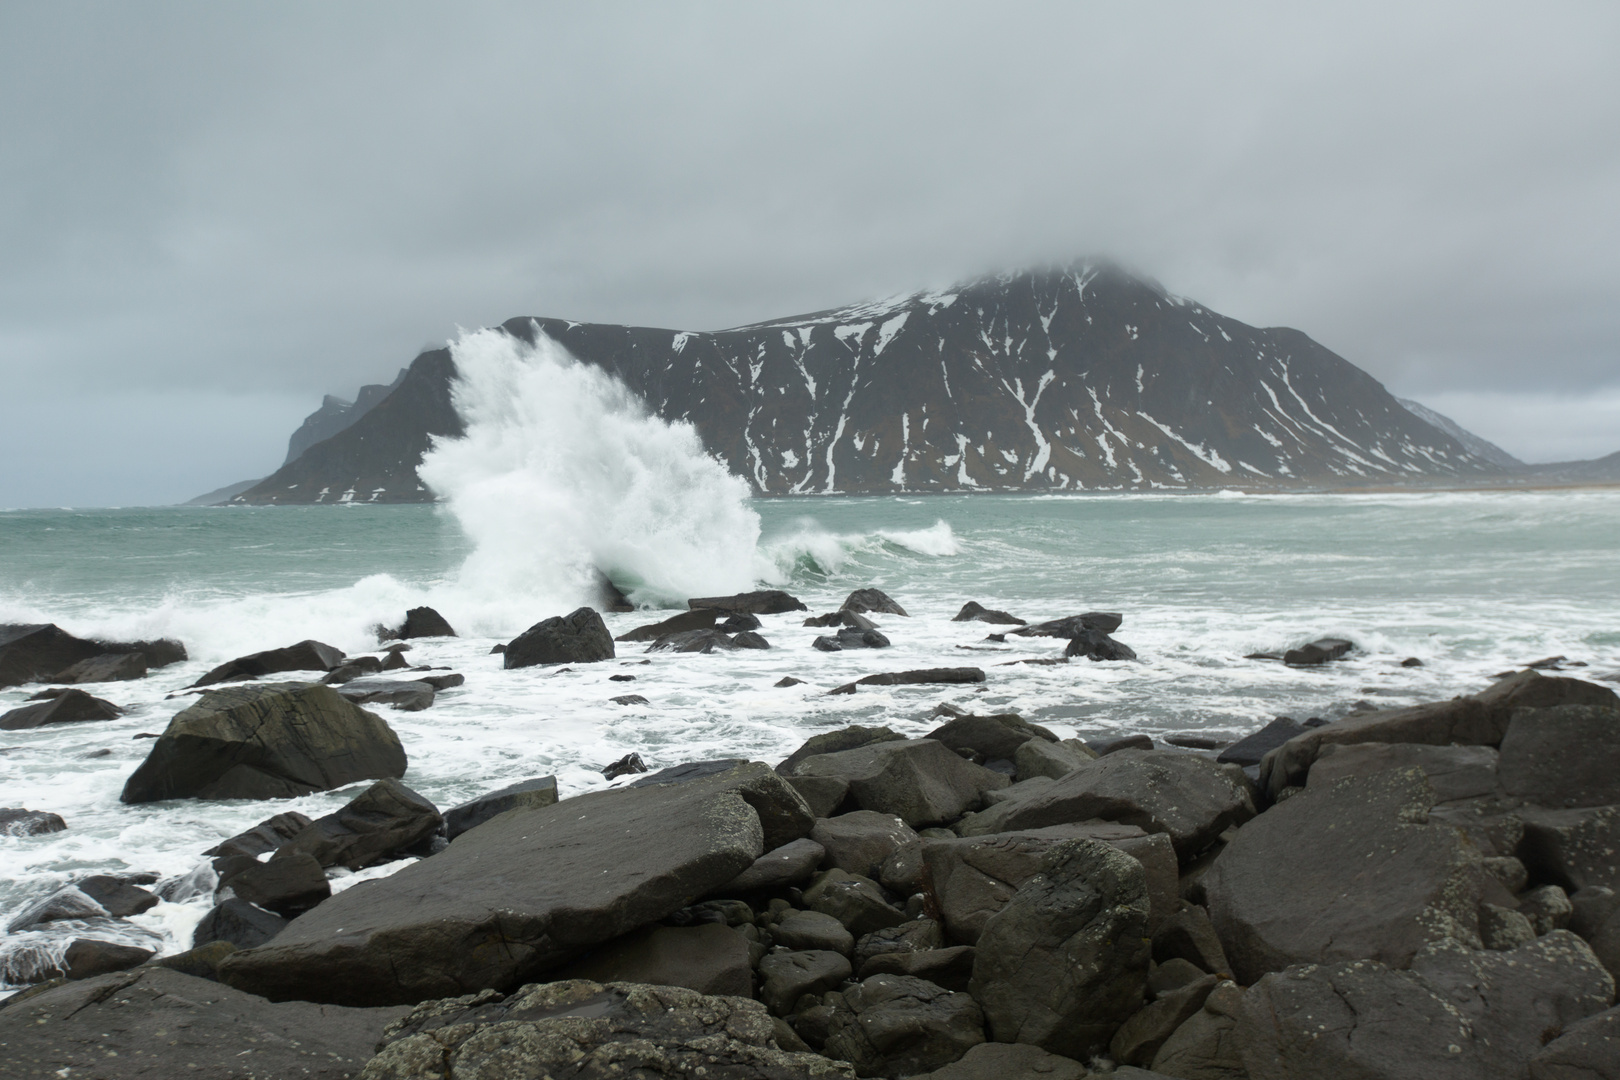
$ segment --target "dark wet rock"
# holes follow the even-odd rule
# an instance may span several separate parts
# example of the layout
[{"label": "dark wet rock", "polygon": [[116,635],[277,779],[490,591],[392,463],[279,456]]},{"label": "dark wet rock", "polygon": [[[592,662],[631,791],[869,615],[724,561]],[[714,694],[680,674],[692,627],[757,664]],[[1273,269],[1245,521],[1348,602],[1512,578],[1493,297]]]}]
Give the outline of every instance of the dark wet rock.
[{"label": "dark wet rock", "polygon": [[443,816],[446,838],[451,840],[506,811],[526,807],[536,808],[550,805],[559,801],[555,776],[546,776],[520,782],[492,791],[444,812]]},{"label": "dark wet rock", "polygon": [[1516,709],[1577,705],[1620,708],[1620,697],[1606,687],[1567,677],[1542,675],[1529,669],[1504,679],[1474,695],[1400,709],[1353,714],[1333,723],[1314,728],[1294,738],[1268,755],[1261,765],[1262,786],[1273,801],[1284,787],[1303,786],[1310,768],[1324,745],[1375,742],[1500,746]]},{"label": "dark wet rock", "polygon": [[581,607],[565,616],[551,617],[535,624],[508,644],[504,657],[504,668],[511,669],[531,666],[596,662],[614,658],[615,652],[613,642],[599,614],[593,608]]},{"label": "dark wet rock", "polygon": [[872,612],[907,616],[907,612],[895,601],[885,593],[875,588],[866,588],[852,591],[841,606],[841,610],[845,610],[860,613]]},{"label": "dark wet rock", "polygon": [[0,715],[0,730],[24,730],[37,728],[52,724],[103,721],[115,719],[123,715],[123,710],[114,704],[77,689],[69,689],[51,699],[13,709]]},{"label": "dark wet rock", "polygon": [[852,628],[838,630],[835,640],[841,649],[866,648],[885,648],[890,646],[890,640],[878,630],[863,630]]},{"label": "dark wet rock", "polygon": [[1094,662],[1109,661],[1130,661],[1138,658],[1134,650],[1099,630],[1086,629],[1070,640],[1064,654],[1066,658],[1084,657]]},{"label": "dark wet rock", "polygon": [[498,643],[491,647],[489,654],[492,655],[499,655],[504,654],[507,650],[507,645],[504,643]]},{"label": "dark wet rock", "polygon": [[616,674],[609,676],[609,681],[624,682],[629,682],[636,681],[637,676],[629,674]]},{"label": "dark wet rock", "polygon": [[286,918],[293,918],[323,901],[331,895],[331,886],[324,875],[321,863],[308,854],[297,853],[276,857],[264,863],[255,862],[252,866],[221,880],[221,888],[230,890],[236,897]]},{"label": "dark wet rock", "polygon": [[110,915],[116,917],[126,917],[143,913],[158,903],[158,897],[149,891],[115,877],[107,875],[94,875],[78,882],[76,887],[98,904]]},{"label": "dark wet rock", "polygon": [[337,692],[347,700],[357,704],[381,705],[385,704],[405,712],[421,711],[431,706],[436,699],[436,689],[431,683],[420,680],[396,680],[377,678],[359,678],[337,687]]},{"label": "dark wet rock", "polygon": [[802,625],[809,627],[842,627],[859,630],[876,630],[877,624],[859,612],[847,609],[841,609],[836,611],[804,619]]},{"label": "dark wet rock", "polygon": [[232,897],[218,904],[205,915],[194,930],[192,944],[194,949],[216,941],[226,941],[242,950],[251,949],[269,942],[282,932],[288,924],[287,920],[267,910],[241,899]]},{"label": "dark wet rock", "polygon": [[1206,910],[1202,906],[1188,904],[1166,917],[1153,933],[1153,957],[1156,963],[1163,965],[1178,960],[1188,962],[1204,972],[1231,977],[1232,967]]},{"label": "dark wet rock", "polygon": [[1094,630],[1106,635],[1112,634],[1122,625],[1123,617],[1119,613],[1089,612],[1082,614],[1025,626],[1009,632],[1019,636],[1041,636],[1072,639],[1087,630]]},{"label": "dark wet rock", "polygon": [[[221,968],[229,984],[279,999],[291,997],[336,1002],[410,1002],[451,993],[510,987],[558,966],[594,946],[665,917],[735,878],[764,852],[766,831],[750,797],[776,819],[787,817],[768,803],[782,781],[762,765],[750,764],[705,777],[588,793],[551,806],[506,813],[463,835],[443,851],[381,880],[356,884],[298,919],[272,944],[233,956]],[[395,962],[402,953],[414,958],[407,966]]]},{"label": "dark wet rock", "polygon": [[1094,818],[1136,825],[1147,831],[1167,833],[1181,858],[1189,858],[1210,845],[1225,829],[1253,818],[1255,809],[1247,787],[1226,768],[1194,755],[1168,751],[1128,750],[1090,761],[1029,799],[1003,805],[963,829],[964,834],[1010,831],[1083,821]]},{"label": "dark wet rock", "polygon": [[858,974],[862,980],[877,975],[891,975],[922,979],[947,990],[966,993],[969,989],[977,949],[970,946],[953,946],[948,948],[882,953],[871,956],[861,964]]},{"label": "dark wet rock", "polygon": [[665,651],[681,653],[712,653],[716,651],[729,651],[737,647],[732,638],[720,631],[712,629],[698,629],[678,632],[661,637],[649,644],[648,651]]},{"label": "dark wet rock", "polygon": [[999,625],[1025,625],[1027,621],[1003,611],[986,608],[974,601],[968,601],[952,620],[957,622],[976,621]]},{"label": "dark wet rock", "polygon": [[771,648],[769,642],[760,634],[750,631],[742,631],[732,636],[731,643],[733,648],[762,650]]},{"label": "dark wet rock", "polygon": [[596,584],[597,606],[602,610],[618,613],[628,613],[636,610],[636,606],[620,588],[598,569]]},{"label": "dark wet rock", "polygon": [[423,606],[407,610],[404,622],[397,631],[389,633],[389,638],[406,639],[432,637],[457,637],[456,633],[446,619],[432,607]]},{"label": "dark wet rock", "polygon": [[237,946],[226,940],[217,940],[201,946],[155,960],[154,964],[197,978],[218,981],[218,965],[227,956],[237,951]]},{"label": "dark wet rock", "polygon": [[650,704],[649,700],[641,695],[633,694],[615,696],[609,700],[613,703],[622,706],[645,705]]},{"label": "dark wet rock", "polygon": [[837,776],[791,776],[786,778],[795,791],[803,798],[815,817],[830,817],[838,813],[859,808],[850,805],[848,779]]},{"label": "dark wet rock", "polygon": [[1149,906],[1145,874],[1140,863],[1098,840],[1066,840],[1048,851],[1041,872],[1027,882],[987,923],[979,939],[971,988],[974,998],[983,1006],[988,1034],[997,1041],[1029,1043],[1058,1054],[1078,1058],[1102,1051],[1115,1031],[1140,1005],[1150,960],[1147,938]]},{"label": "dark wet rock", "polygon": [[1431,941],[1460,940],[1479,947],[1477,915],[1483,876],[1478,849],[1451,826],[1425,824],[1433,796],[1425,777],[1416,769],[1345,779],[1326,787],[1306,789],[1245,825],[1222,851],[1202,881],[1211,918],[1239,980],[1248,983],[1293,964],[1372,959],[1403,969]]},{"label": "dark wet rock", "polygon": [[51,675],[47,681],[64,684],[95,683],[117,681],[131,681],[145,678],[148,673],[148,664],[145,654],[140,652],[103,654],[80,661],[63,670]]},{"label": "dark wet rock", "polygon": [[1154,1056],[1152,1066],[1155,1073],[1191,1080],[1250,1080],[1236,1044],[1235,1031],[1244,993],[1234,982],[1224,981],[1217,984],[1206,997],[1202,1009],[1179,1026]]},{"label": "dark wet rock", "polygon": [[834,951],[849,958],[854,950],[855,939],[848,929],[834,916],[818,911],[790,910],[770,925],[770,938],[775,945],[798,951]]},{"label": "dark wet rock", "polygon": [[6,932],[13,934],[52,922],[64,920],[80,920],[108,916],[109,912],[96,901],[76,887],[68,886],[25,908],[11,919],[6,926]]},{"label": "dark wet rock", "polygon": [[637,788],[661,785],[686,784],[718,777],[732,790],[736,791],[757,813],[763,832],[765,850],[770,850],[808,835],[814,823],[814,815],[789,784],[759,763],[745,762],[739,758],[684,763],[651,773],[633,782],[630,787]]},{"label": "dark wet rock", "polygon": [[852,974],[850,960],[840,953],[828,950],[790,951],[770,954],[761,960],[758,970],[762,981],[759,996],[773,1015],[788,1016],[800,998],[807,994],[818,994],[834,989]]},{"label": "dark wet rock", "polygon": [[67,827],[63,818],[55,813],[7,807],[0,809],[0,835],[17,837],[42,835],[62,831]]},{"label": "dark wet rock", "polygon": [[1415,657],[1409,657],[1400,661],[1400,666],[1404,668],[1416,668],[1425,666],[1423,661],[1419,658]]},{"label": "dark wet rock", "polygon": [[803,684],[804,681],[791,676],[785,676],[772,685],[776,688],[785,688]]},{"label": "dark wet rock", "polygon": [[717,621],[723,613],[717,609],[700,608],[682,612],[658,622],[634,628],[615,638],[616,642],[651,642],[674,634],[697,630],[708,630],[716,628]]},{"label": "dark wet rock", "polygon": [[843,647],[839,640],[835,637],[823,636],[819,636],[812,640],[812,648],[825,652],[835,652],[842,651]]},{"label": "dark wet rock", "polygon": [[380,780],[339,810],[316,819],[278,850],[272,861],[300,854],[312,856],[322,867],[344,866],[353,871],[392,860],[440,830],[444,820],[431,802],[393,778]]},{"label": "dark wet rock", "polygon": [[904,1077],[960,1060],[969,1049],[985,1042],[983,1013],[969,994],[952,992],[921,979],[885,974],[871,977],[842,992],[842,1005],[833,1011],[827,1039],[822,1052],[830,1058],[852,1062],[861,1076]]},{"label": "dark wet rock", "polygon": [[1620,1008],[1611,1008],[1569,1026],[1529,1060],[1529,1077],[1533,1080],[1620,1080]]},{"label": "dark wet rock", "polygon": [[859,686],[866,685],[881,686],[936,683],[953,684],[984,683],[985,677],[982,669],[970,667],[936,668],[872,674],[827,692],[831,694],[854,694]]},{"label": "dark wet rock", "polygon": [[[384,660],[375,656],[359,656],[347,659],[327,673],[320,681],[330,685],[342,685],[365,676],[377,674],[383,670]],[[399,654],[390,654],[391,659]]]},{"label": "dark wet rock", "polygon": [[1341,746],[1330,744],[1324,747],[1309,775],[1307,787],[1321,787],[1351,776],[1368,776],[1395,769],[1420,769],[1428,780],[1438,803],[1500,795],[1497,750],[1482,746],[1433,746],[1411,743],[1359,743]]},{"label": "dark wet rock", "polygon": [[1294,649],[1287,650],[1283,657],[1284,663],[1295,666],[1306,666],[1317,665],[1344,658],[1354,647],[1353,643],[1347,640],[1334,638],[1322,638]]},{"label": "dark wet rock", "polygon": [[804,757],[791,765],[790,774],[796,777],[832,777],[848,782],[848,797],[859,809],[874,810],[899,817],[914,828],[943,824],[981,804],[984,792],[1008,786],[1007,777],[966,761],[937,740],[925,739],[875,742],[847,750]]},{"label": "dark wet rock", "polygon": [[1547,808],[1571,808],[1620,803],[1620,710],[1587,705],[1568,705],[1559,707],[1515,710],[1501,744],[1498,772],[1502,788],[1509,794]]},{"label": "dark wet rock", "polygon": [[806,838],[793,841],[764,854],[736,878],[716,891],[717,895],[733,896],[773,890],[807,881],[820,865],[825,855],[825,849],[812,839]]},{"label": "dark wet rock", "polygon": [[410,666],[401,653],[389,651],[380,666],[379,671],[404,670]]},{"label": "dark wet rock", "polygon": [[457,672],[443,675],[422,675],[416,681],[425,683],[437,691],[443,691],[463,685],[465,681],[465,677]]},{"label": "dark wet rock", "polygon": [[225,682],[257,679],[266,675],[290,671],[314,671],[329,672],[344,660],[345,654],[340,650],[315,640],[307,639],[294,645],[252,654],[232,660],[211,670],[193,683],[192,687],[203,687]]},{"label": "dark wet rock", "polygon": [[804,903],[807,908],[832,916],[857,937],[905,922],[907,914],[889,903],[878,883],[864,876],[833,869],[819,874],[804,892]]},{"label": "dark wet rock", "polygon": [[1258,766],[1266,754],[1308,729],[1290,717],[1278,717],[1262,728],[1252,733],[1223,750],[1216,758],[1217,763],[1232,763],[1242,766]]},{"label": "dark wet rock", "polygon": [[1516,853],[1534,879],[1557,884],[1570,893],[1593,885],[1620,889],[1620,861],[1614,857],[1620,849],[1620,804],[1569,810],[1530,810],[1522,812],[1523,834]]},{"label": "dark wet rock", "polygon": [[1083,1080],[1092,1075],[1083,1063],[1048,1052],[1027,1044],[988,1042],[972,1047],[959,1061],[930,1072],[914,1075],[913,1080],[1011,1080],[1015,1078],[1038,1078],[1042,1080]]},{"label": "dark wet rock", "polygon": [[131,1080],[184,1075],[203,1077],[298,1077],[310,1080],[341,1080],[355,1075],[370,1057],[385,1026],[403,1012],[399,1009],[344,1009],[294,1002],[277,1005],[159,965],[148,966],[49,987],[0,1011],[0,1040],[14,1080],[46,1080],[69,1075],[114,1080]]},{"label": "dark wet rock", "polygon": [[403,776],[407,759],[397,736],[381,718],[348,702],[332,688],[317,684],[258,684],[214,690],[174,717],[147,757],[127,781],[121,797],[124,803],[141,803],[173,798],[286,798],[334,788],[356,781]]},{"label": "dark wet rock", "polygon": [[784,613],[809,610],[802,602],[782,590],[762,590],[719,597],[692,598],[687,601],[690,609],[704,608],[715,609],[726,614],[746,613],[755,615]]},{"label": "dark wet rock", "polygon": [[817,819],[809,837],[825,849],[825,865],[875,879],[886,860],[901,848],[920,844],[920,839],[912,828],[896,815],[863,810],[828,818]]},{"label": "dark wet rock", "polygon": [[1015,769],[1014,776],[1019,782],[1036,777],[1057,779],[1067,775],[1095,758],[1094,752],[1077,741],[1051,741],[1037,736],[1017,746],[1012,757]]},{"label": "dark wet rock", "polygon": [[1131,1016],[1113,1036],[1110,1042],[1110,1055],[1121,1064],[1142,1067],[1148,1067],[1170,1036],[1185,1022],[1201,1011],[1207,998],[1219,981],[1216,975],[1211,974],[1161,995]]},{"label": "dark wet rock", "polygon": [[759,630],[763,624],[756,615],[749,613],[733,613],[716,627],[726,633],[735,634]]},{"label": "dark wet rock", "polygon": [[203,855],[218,857],[235,855],[253,857],[275,851],[310,824],[312,819],[294,810],[276,815],[204,852]]},{"label": "dark wet rock", "polygon": [[700,993],[752,997],[753,977],[747,939],[737,931],[722,924],[710,923],[683,927],[650,926],[604,944],[552,974],[554,980],[583,979],[601,983],[631,983],[684,987]]},{"label": "dark wet rock", "polygon": [[93,642],[80,639],[52,624],[0,624],[0,688],[48,680],[50,676],[84,660],[100,655],[106,651]]},{"label": "dark wet rock", "polygon": [[1150,736],[1139,734],[1108,739],[1098,740],[1085,744],[1098,757],[1106,756],[1124,750],[1143,750],[1150,751],[1156,748]]},{"label": "dark wet rock", "polygon": [[605,779],[612,780],[622,776],[640,774],[648,772],[648,768],[644,763],[638,753],[630,753],[602,769],[602,773]]},{"label": "dark wet rock", "polygon": [[937,951],[945,944],[942,924],[931,918],[913,918],[902,922],[866,933],[857,940],[852,958],[858,969],[877,956]]},{"label": "dark wet rock", "polygon": [[881,742],[906,741],[905,736],[885,726],[873,727],[851,725],[844,728],[822,733],[811,737],[787,758],[777,765],[776,770],[780,775],[791,776],[797,763],[809,757],[839,752]]},{"label": "dark wet rock", "polygon": [[987,760],[1012,759],[1020,746],[1031,739],[1040,739],[1055,743],[1058,737],[1048,729],[1028,722],[1013,712],[989,715],[961,715],[924,736],[942,743],[953,750],[971,749]]}]

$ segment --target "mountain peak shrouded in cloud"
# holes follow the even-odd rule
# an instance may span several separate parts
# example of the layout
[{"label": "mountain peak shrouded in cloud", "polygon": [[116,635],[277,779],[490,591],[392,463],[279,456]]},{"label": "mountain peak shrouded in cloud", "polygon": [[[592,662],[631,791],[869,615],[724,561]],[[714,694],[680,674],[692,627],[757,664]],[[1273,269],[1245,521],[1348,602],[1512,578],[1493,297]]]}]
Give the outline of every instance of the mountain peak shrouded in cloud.
[{"label": "mountain peak shrouded in cloud", "polygon": [[[1249,327],[1102,261],[994,275],[960,284],[717,331],[682,331],[524,316],[501,324],[506,335],[534,347],[548,341],[612,377],[649,413],[668,422],[692,424],[706,449],[762,495],[1001,490],[1195,490],[1234,486],[1276,489],[1475,481],[1501,468],[1404,407],[1373,378],[1294,329]],[[430,438],[457,436],[455,347],[418,357],[396,392],[359,421],[230,501],[249,504],[430,501],[436,494],[413,473]],[[539,423],[527,436],[541,456],[559,433]]]}]

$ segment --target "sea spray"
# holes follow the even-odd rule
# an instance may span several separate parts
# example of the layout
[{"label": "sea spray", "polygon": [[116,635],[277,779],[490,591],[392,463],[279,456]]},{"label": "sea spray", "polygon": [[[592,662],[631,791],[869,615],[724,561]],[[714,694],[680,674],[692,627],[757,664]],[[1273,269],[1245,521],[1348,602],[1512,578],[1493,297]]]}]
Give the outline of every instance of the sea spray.
[{"label": "sea spray", "polygon": [[497,329],[465,333],[451,348],[458,372],[451,396],[467,427],[461,438],[437,440],[418,471],[474,545],[458,573],[457,589],[486,622],[521,624],[594,599],[596,570],[606,574],[638,602],[670,605],[691,597],[751,589],[758,571],[759,516],[749,507],[747,485],[707,454],[693,426],[656,419],[622,383],[598,368],[581,363],[543,334],[532,346]]}]

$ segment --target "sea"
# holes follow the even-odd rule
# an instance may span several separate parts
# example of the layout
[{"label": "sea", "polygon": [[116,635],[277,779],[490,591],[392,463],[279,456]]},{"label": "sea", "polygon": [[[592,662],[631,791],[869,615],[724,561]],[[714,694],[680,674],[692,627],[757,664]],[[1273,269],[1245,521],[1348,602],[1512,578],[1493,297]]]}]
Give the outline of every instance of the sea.
[{"label": "sea", "polygon": [[[423,712],[377,709],[400,736],[410,761],[403,782],[445,809],[515,781],[554,774],[563,798],[608,786],[602,767],[634,752],[652,769],[712,757],[779,761],[812,735],[851,724],[882,724],[911,736],[934,729],[939,704],[981,713],[1014,712],[1063,736],[1095,740],[1135,734],[1233,740],[1279,716],[1337,718],[1360,706],[1392,707],[1479,691],[1502,672],[1557,655],[1579,676],[1620,682],[1620,490],[1252,495],[1239,492],[750,497],[685,428],[642,415],[597,374],[554,356],[492,359],[480,384],[476,342],[464,343],[458,404],[470,421],[467,437],[435,447],[421,473],[445,496],[435,504],[0,510],[0,623],[53,622],[84,638],[181,640],[191,658],[138,680],[85,687],[126,710],[120,719],[0,733],[0,805],[62,814],[67,830],[38,837],[0,836],[0,926],[60,888],[91,874],[153,874],[167,899],[131,920],[64,923],[0,936],[0,976],[12,986],[80,935],[181,952],[212,901],[204,850],[280,811],[325,815],[358,795],[365,783],[289,800],[120,803],[120,789],[172,717],[197,699],[183,693],[205,671],[233,657],[314,637],[356,656],[378,652],[377,630],[422,603],[440,610],[460,636],[412,641],[407,660],[466,676]],[[507,671],[493,647],[588,600],[597,568],[627,590],[640,610],[603,616],[614,635],[673,614],[687,598],[761,587],[788,589],[809,611],[761,616],[770,649],[678,655],[624,643],[608,662]],[[952,619],[968,600],[1036,622],[1087,611],[1117,611],[1136,662],[1017,663],[1062,657],[1064,640],[991,636],[1009,628]],[[889,648],[820,652],[805,616],[835,610],[854,588],[884,590],[908,613],[875,615]],[[828,689],[875,672],[950,666],[982,667],[983,685],[901,685],[829,697]],[[1329,635],[1355,643],[1347,659],[1310,669],[1246,658]],[[333,878],[334,890],[400,869],[403,861]],[[21,705],[39,685],[0,690],[0,712]]]}]

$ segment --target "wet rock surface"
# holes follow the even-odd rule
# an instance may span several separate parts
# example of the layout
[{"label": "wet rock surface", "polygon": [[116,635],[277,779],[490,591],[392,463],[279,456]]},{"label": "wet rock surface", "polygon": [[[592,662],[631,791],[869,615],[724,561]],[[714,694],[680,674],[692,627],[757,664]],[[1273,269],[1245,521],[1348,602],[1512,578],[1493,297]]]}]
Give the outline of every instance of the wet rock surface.
[{"label": "wet rock surface", "polygon": [[567,615],[551,617],[535,624],[508,644],[503,655],[503,665],[507,669],[544,665],[598,662],[615,657],[613,641],[598,613],[590,607],[580,607]]}]

